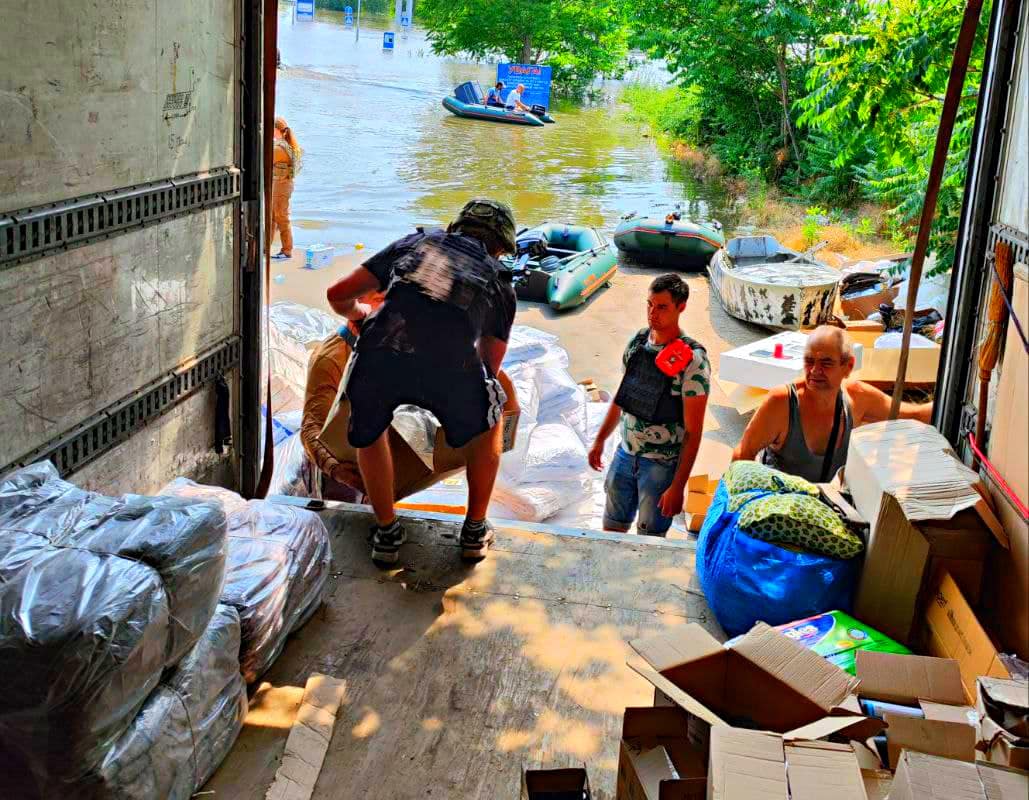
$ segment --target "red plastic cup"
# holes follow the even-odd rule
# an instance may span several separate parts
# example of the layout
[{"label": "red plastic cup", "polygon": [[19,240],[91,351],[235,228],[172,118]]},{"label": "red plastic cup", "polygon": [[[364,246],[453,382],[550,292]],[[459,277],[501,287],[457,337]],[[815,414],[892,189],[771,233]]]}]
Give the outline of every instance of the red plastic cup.
[{"label": "red plastic cup", "polygon": [[773,358],[780,359],[784,358],[784,347],[781,342],[774,345]]}]

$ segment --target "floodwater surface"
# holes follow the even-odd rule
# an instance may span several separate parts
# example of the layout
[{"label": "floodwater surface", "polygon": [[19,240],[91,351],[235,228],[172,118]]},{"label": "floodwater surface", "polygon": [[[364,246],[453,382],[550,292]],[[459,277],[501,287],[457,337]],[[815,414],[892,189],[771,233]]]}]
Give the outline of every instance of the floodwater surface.
[{"label": "floodwater surface", "polygon": [[667,208],[679,201],[690,215],[715,217],[731,228],[730,199],[719,182],[699,183],[677,162],[664,154],[640,125],[630,122],[617,100],[621,85],[613,81],[603,85],[605,101],[588,104],[557,102],[551,105],[557,124],[535,128],[459,119],[444,109],[440,101],[464,80],[478,80],[485,88],[495,80],[495,65],[436,56],[422,31],[416,28],[405,38],[398,35],[392,53],[381,48],[387,20],[364,18],[359,40],[338,14],[320,12],[316,22],[293,22],[289,11],[281,12],[278,42],[284,67],[278,72],[277,113],[287,119],[303,150],[303,168],[296,181],[291,210],[298,245],[325,243],[346,250],[359,242],[372,251],[420,225],[445,225],[469,197],[489,196],[512,204],[519,227],[550,221],[593,225],[610,236],[622,214]]}]

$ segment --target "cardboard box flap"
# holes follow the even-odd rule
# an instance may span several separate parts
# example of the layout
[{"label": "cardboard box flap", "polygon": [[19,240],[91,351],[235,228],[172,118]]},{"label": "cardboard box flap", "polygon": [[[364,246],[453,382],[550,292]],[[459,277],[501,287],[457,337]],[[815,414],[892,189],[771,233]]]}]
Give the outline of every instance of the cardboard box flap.
[{"label": "cardboard box flap", "polygon": [[979,762],[977,765],[981,782],[988,800],[1025,800],[1029,793],[1029,773],[1011,768],[987,763]]},{"label": "cardboard box flap", "polygon": [[861,741],[867,740],[881,732],[886,724],[881,720],[862,716],[848,715],[828,716],[813,723],[794,729],[783,735],[786,740],[819,740],[834,734],[844,734],[850,738]]},{"label": "cardboard box flap", "polygon": [[966,699],[958,662],[952,659],[946,659],[859,650],[856,655],[856,669],[860,685],[860,693],[862,697],[915,706],[922,699],[954,705],[965,705]]},{"label": "cardboard box flap", "polygon": [[906,751],[901,755],[890,795],[890,800],[988,800],[975,765],[967,762],[946,759],[916,752]]},{"label": "cardboard box flap", "polygon": [[663,746],[658,746],[644,752],[634,760],[634,766],[638,778],[648,800],[655,800],[659,799],[661,782],[669,780],[677,780],[679,776],[675,770],[668,752]]},{"label": "cardboard box flap", "polygon": [[975,760],[976,745],[978,737],[976,728],[964,722],[953,722],[921,719],[888,713],[884,715],[887,723],[887,743],[891,767],[896,767],[902,750],[912,751],[970,762]]},{"label": "cardboard box flap", "polygon": [[709,800],[767,800],[771,798],[788,798],[789,789],[784,761],[784,744],[782,738],[772,733],[720,726],[712,729],[710,747]]},{"label": "cardboard box flap", "polygon": [[631,668],[663,693],[678,706],[711,725],[728,725],[725,721],[705,706],[694,699],[657,671],[635,660],[627,662]]},{"label": "cardboard box flap", "polygon": [[925,720],[953,722],[973,726],[978,725],[978,713],[970,706],[962,706],[938,703],[920,699],[919,704],[923,711]]},{"label": "cardboard box flap", "polygon": [[989,677],[979,677],[978,682],[979,688],[987,697],[995,702],[1021,709],[1029,710],[1029,682]]},{"label": "cardboard box flap", "polygon": [[784,750],[788,769],[789,797],[794,800],[865,800],[866,796],[860,768],[856,755],[850,746],[816,741],[786,743]]},{"label": "cardboard box flap", "polygon": [[656,670],[661,672],[684,663],[723,651],[723,645],[696,622],[675,628],[667,633],[630,640],[630,646],[638,653]]},{"label": "cardboard box flap", "polygon": [[867,799],[868,800],[888,800],[893,781],[893,774],[887,770],[875,769],[868,770],[862,768],[862,777]]},{"label": "cardboard box flap", "polygon": [[737,653],[776,677],[780,681],[827,712],[844,702],[857,687],[858,681],[843,670],[827,661],[813,651],[799,644],[764,624],[760,623],[730,647]]}]

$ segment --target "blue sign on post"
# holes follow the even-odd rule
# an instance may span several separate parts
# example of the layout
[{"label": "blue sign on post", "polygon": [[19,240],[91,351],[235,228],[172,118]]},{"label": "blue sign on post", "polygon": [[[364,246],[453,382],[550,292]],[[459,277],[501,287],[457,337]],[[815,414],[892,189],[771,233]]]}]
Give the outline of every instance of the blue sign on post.
[{"label": "blue sign on post", "polygon": [[409,27],[411,23],[410,18],[405,15],[401,17],[401,26],[405,28]]},{"label": "blue sign on post", "polygon": [[394,48],[395,35],[394,32],[388,31],[383,33],[383,50],[393,50]]},{"label": "blue sign on post", "polygon": [[313,20],[315,16],[315,0],[296,0],[295,10],[296,20]]},{"label": "blue sign on post", "polygon": [[551,81],[551,67],[543,65],[497,64],[497,80],[505,82],[505,96],[519,84],[524,84],[525,88],[521,100],[527,105],[538,104],[549,108]]},{"label": "blue sign on post", "polygon": [[344,9],[344,25],[347,27],[352,27],[354,23],[353,12],[353,8],[350,6],[346,6]]}]

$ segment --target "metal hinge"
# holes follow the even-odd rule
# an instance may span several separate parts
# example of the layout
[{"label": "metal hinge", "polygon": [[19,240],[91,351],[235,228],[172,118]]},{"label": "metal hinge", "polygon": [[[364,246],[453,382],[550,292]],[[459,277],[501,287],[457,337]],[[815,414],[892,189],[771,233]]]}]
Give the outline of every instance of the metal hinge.
[{"label": "metal hinge", "polygon": [[241,351],[241,339],[234,336],[198,356],[189,363],[154,381],[99,412],[74,428],[0,469],[0,475],[16,468],[43,460],[51,460],[64,478],[129,438],[134,434],[239,364]]},{"label": "metal hinge", "polygon": [[240,172],[232,167],[84,196],[44,206],[27,208],[0,214],[0,270],[75,247],[88,244],[235,200],[240,194]]}]

